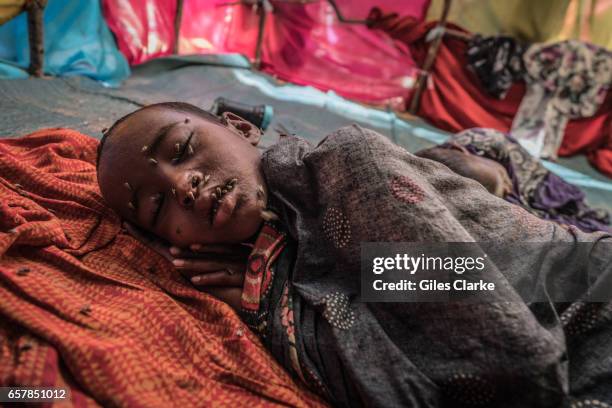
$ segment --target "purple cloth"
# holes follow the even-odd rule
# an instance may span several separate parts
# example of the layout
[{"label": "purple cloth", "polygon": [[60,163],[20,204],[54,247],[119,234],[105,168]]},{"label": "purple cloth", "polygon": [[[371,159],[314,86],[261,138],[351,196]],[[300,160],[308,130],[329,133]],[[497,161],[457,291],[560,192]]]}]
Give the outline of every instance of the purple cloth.
[{"label": "purple cloth", "polygon": [[579,188],[566,182],[557,175],[550,173],[546,177],[535,192],[531,204],[533,208],[543,210],[550,216],[548,219],[567,224],[574,225],[585,231],[603,231],[612,233],[608,214],[600,210],[590,208],[584,201],[585,195]]}]

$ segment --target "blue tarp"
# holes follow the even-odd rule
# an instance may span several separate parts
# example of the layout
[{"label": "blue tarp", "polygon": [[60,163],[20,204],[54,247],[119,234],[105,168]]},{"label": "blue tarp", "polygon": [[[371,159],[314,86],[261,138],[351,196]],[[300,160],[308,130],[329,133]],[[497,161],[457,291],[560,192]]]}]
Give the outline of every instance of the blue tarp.
[{"label": "blue tarp", "polygon": [[[126,60],[117,48],[114,39],[103,18],[99,1],[65,0],[50,0],[44,12],[45,56],[45,73],[58,76],[83,75],[100,81],[107,86],[118,86],[120,82],[129,76],[130,70]],[[28,75],[25,70],[29,65],[29,46],[26,14],[23,13],[0,27],[0,78],[24,78]]]}]

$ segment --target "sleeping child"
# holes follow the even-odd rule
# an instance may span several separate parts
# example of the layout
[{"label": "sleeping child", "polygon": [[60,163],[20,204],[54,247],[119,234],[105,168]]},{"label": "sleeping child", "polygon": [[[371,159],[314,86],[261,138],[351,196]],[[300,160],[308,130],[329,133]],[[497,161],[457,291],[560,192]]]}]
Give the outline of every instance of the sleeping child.
[{"label": "sleeping child", "polygon": [[[230,112],[219,118],[184,102],[149,105],[119,120],[105,133],[98,152],[98,179],[105,201],[130,224],[132,233],[147,241],[195,283],[232,305],[286,369],[337,406],[395,406],[438,407],[442,406],[557,407],[569,401],[568,345],[558,315],[564,310],[552,303],[528,305],[509,287],[494,292],[489,302],[367,303],[360,301],[360,244],[364,242],[537,242],[593,242],[593,253],[611,237],[603,233],[586,234],[577,229],[545,221],[489,193],[480,183],[460,176],[442,164],[410,154],[381,135],[355,125],[335,131],[315,146],[297,137],[287,136],[262,153],[256,146],[261,135],[259,129]],[[572,397],[612,401],[612,392],[605,383],[572,387]],[[538,256],[527,254],[511,263],[513,276],[528,275]],[[590,354],[577,359],[574,368],[598,363]],[[500,281],[509,271],[497,264]],[[608,348],[593,355],[609,355],[612,346],[599,344]]]}]

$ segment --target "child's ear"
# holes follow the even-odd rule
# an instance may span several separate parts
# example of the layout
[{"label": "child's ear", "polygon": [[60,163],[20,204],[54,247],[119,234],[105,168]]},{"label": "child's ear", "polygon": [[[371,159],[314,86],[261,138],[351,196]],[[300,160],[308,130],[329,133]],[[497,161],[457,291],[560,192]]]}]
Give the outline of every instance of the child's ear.
[{"label": "child's ear", "polygon": [[262,134],[261,130],[250,122],[231,112],[224,112],[221,117],[222,122],[229,128],[237,132],[245,138],[250,141],[253,146],[257,146],[261,138]]}]

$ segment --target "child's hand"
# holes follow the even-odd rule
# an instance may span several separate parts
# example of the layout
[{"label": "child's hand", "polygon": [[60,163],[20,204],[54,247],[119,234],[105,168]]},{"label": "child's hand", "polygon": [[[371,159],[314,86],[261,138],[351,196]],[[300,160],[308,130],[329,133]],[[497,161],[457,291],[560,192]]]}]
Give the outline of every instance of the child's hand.
[{"label": "child's hand", "polygon": [[169,252],[175,258],[170,262],[180,271],[191,280],[194,285],[201,286],[219,286],[242,287],[246,268],[246,264],[251,248],[243,245],[208,245],[192,244],[189,249],[183,249],[175,247],[170,247]]},{"label": "child's hand", "polygon": [[156,238],[143,232],[136,227],[126,222],[124,226],[129,234],[133,236],[161,255],[174,265],[176,269],[195,285],[200,287],[215,286],[241,288],[243,284],[247,258],[251,250],[249,246],[239,245],[209,245],[203,246],[199,244],[192,245],[190,249],[182,249],[168,245]]}]

